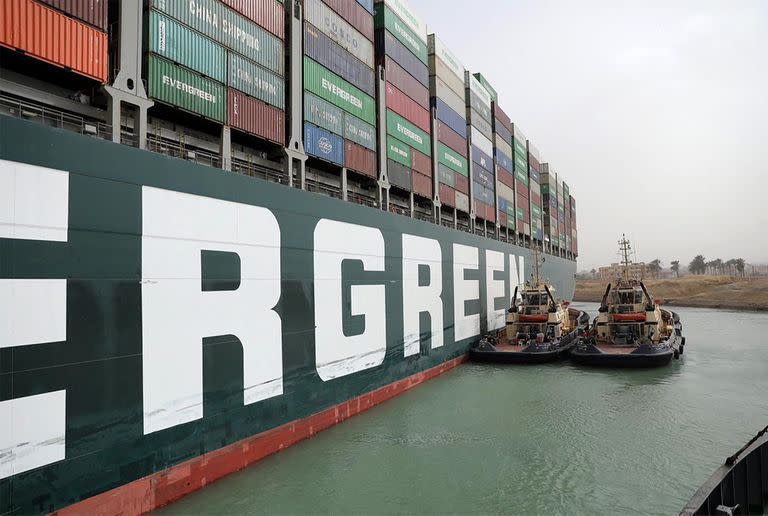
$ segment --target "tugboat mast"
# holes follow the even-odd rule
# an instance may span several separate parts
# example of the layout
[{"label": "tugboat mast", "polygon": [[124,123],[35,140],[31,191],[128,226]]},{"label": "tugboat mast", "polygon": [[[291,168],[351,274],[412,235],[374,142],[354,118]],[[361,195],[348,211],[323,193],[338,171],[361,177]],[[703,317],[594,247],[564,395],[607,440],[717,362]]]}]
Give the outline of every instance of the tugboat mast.
[{"label": "tugboat mast", "polygon": [[631,246],[630,242],[623,233],[622,238],[619,242],[619,249],[622,254],[623,276],[623,280],[628,283],[630,280],[630,268],[631,262],[630,258]]},{"label": "tugboat mast", "polygon": [[540,274],[540,264],[541,262],[538,247],[534,246],[533,249],[533,257],[532,280],[532,286],[537,289],[541,285]]}]

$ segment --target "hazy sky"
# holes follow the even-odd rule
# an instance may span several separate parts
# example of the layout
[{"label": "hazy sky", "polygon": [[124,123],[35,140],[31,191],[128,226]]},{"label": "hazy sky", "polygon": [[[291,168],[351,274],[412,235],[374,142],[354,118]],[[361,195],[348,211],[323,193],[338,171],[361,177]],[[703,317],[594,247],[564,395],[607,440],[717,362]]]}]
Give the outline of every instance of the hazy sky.
[{"label": "hazy sky", "polygon": [[666,267],[675,258],[687,264],[695,253],[703,253],[707,259],[741,257],[753,262],[768,262],[768,0],[711,0],[409,0],[412,7],[470,71],[483,73],[498,92],[501,106],[522,129],[556,171],[563,174],[577,203],[581,271],[617,260],[616,242],[624,231],[631,237],[639,260],[661,259]]}]

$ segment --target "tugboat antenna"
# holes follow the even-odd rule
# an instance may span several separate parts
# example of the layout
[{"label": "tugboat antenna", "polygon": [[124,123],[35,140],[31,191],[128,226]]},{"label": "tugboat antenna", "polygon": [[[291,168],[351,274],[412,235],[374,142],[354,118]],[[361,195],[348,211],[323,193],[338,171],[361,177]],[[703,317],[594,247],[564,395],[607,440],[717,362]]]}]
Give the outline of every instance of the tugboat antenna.
[{"label": "tugboat antenna", "polygon": [[619,249],[622,254],[623,276],[624,281],[628,283],[630,280],[630,268],[631,262],[630,257],[630,253],[632,249],[630,242],[623,233],[622,238],[619,242]]}]

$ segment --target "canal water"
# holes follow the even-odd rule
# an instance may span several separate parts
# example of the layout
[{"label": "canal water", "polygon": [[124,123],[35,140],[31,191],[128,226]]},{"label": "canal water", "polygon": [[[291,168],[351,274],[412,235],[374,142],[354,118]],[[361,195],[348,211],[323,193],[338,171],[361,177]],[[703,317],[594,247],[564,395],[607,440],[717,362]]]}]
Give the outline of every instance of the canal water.
[{"label": "canal water", "polygon": [[[768,314],[679,308],[687,341],[684,357],[667,368],[634,371],[585,369],[565,363],[540,366],[464,365],[401,396],[216,483],[164,509],[167,514],[254,514],[513,513],[536,514],[613,513],[677,514],[700,485],[728,457],[768,423]],[[595,314],[597,305],[582,303],[582,307]]]}]

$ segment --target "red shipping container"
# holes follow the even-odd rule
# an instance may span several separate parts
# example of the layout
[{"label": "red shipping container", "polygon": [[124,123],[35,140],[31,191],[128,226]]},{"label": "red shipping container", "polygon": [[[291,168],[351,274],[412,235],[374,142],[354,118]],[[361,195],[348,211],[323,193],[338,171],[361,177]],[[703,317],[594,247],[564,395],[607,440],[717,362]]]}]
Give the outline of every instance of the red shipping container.
[{"label": "red shipping container", "polygon": [[493,108],[493,114],[496,119],[500,121],[505,128],[511,132],[513,131],[511,120],[507,114],[500,108],[496,102],[493,102],[492,106]]},{"label": "red shipping container", "polygon": [[427,133],[431,133],[430,112],[409,97],[390,83],[386,83],[386,106]]},{"label": "red shipping container", "polygon": [[456,203],[455,198],[455,190],[448,186],[441,183],[439,185],[439,194],[441,203],[447,205],[451,207],[455,207]]},{"label": "red shipping container", "polygon": [[222,0],[223,3],[256,23],[282,40],[284,39],[285,9],[283,3],[276,0]]},{"label": "red shipping container", "polygon": [[351,170],[356,171],[373,178],[378,178],[376,153],[366,148],[356,144],[346,139],[344,143],[345,151],[344,159],[346,168]]},{"label": "red shipping container", "polygon": [[538,172],[540,171],[540,164],[538,160],[531,154],[529,152],[528,157],[528,159],[530,167],[531,167]]},{"label": "red shipping container", "polygon": [[530,193],[529,189],[523,182],[516,178],[515,179],[515,191],[519,194],[523,195],[524,198],[527,199],[529,198],[529,193]]},{"label": "red shipping container", "polygon": [[105,83],[107,79],[108,48],[107,34],[99,31],[87,24],[69,17],[53,9],[29,0],[0,0],[0,45],[16,50],[21,50],[33,57]]},{"label": "red shipping container", "polygon": [[518,220],[517,221],[517,233],[521,233],[520,234],[524,233],[524,224],[522,221]]},{"label": "red shipping container", "polygon": [[432,199],[433,185],[432,178],[416,172],[412,174],[412,184],[413,192],[422,196],[428,199]]},{"label": "red shipping container", "polygon": [[469,179],[464,176],[456,173],[455,178],[455,190],[459,191],[468,195],[469,193]]},{"label": "red shipping container", "polygon": [[51,6],[71,16],[96,27],[102,31],[106,32],[108,25],[108,0],[40,0],[41,2]]},{"label": "red shipping container", "polygon": [[467,147],[467,140],[453,130],[445,124],[439,120],[437,120],[438,136],[438,140],[443,143],[462,156],[462,157],[467,158],[468,154]]},{"label": "red shipping container", "polygon": [[533,192],[530,192],[530,197],[531,203],[537,205],[535,206],[541,207],[541,196]]},{"label": "red shipping container", "polygon": [[401,67],[392,59],[385,55],[383,59],[379,59],[379,64],[383,63],[385,67],[386,80],[425,109],[429,110],[430,106],[429,101],[429,90]]},{"label": "red shipping container", "polygon": [[228,112],[227,121],[232,127],[277,143],[285,144],[285,116],[284,112],[263,102],[231,88],[228,88]]},{"label": "red shipping container", "polygon": [[348,0],[323,0],[323,2],[333,9],[337,13],[348,22],[365,37],[372,42],[374,41],[374,23],[373,16],[356,1]]},{"label": "red shipping container", "polygon": [[515,180],[514,175],[499,167],[496,167],[497,177],[501,183],[511,188],[515,189]]},{"label": "red shipping container", "polygon": [[495,222],[496,220],[496,211],[494,207],[489,205],[485,205],[485,219],[491,222]]},{"label": "red shipping container", "polygon": [[429,157],[411,148],[411,152],[412,170],[416,171],[422,174],[427,176],[432,177],[432,159]]},{"label": "red shipping container", "polygon": [[506,227],[508,223],[508,214],[500,211],[498,214],[499,222],[502,227]]}]

